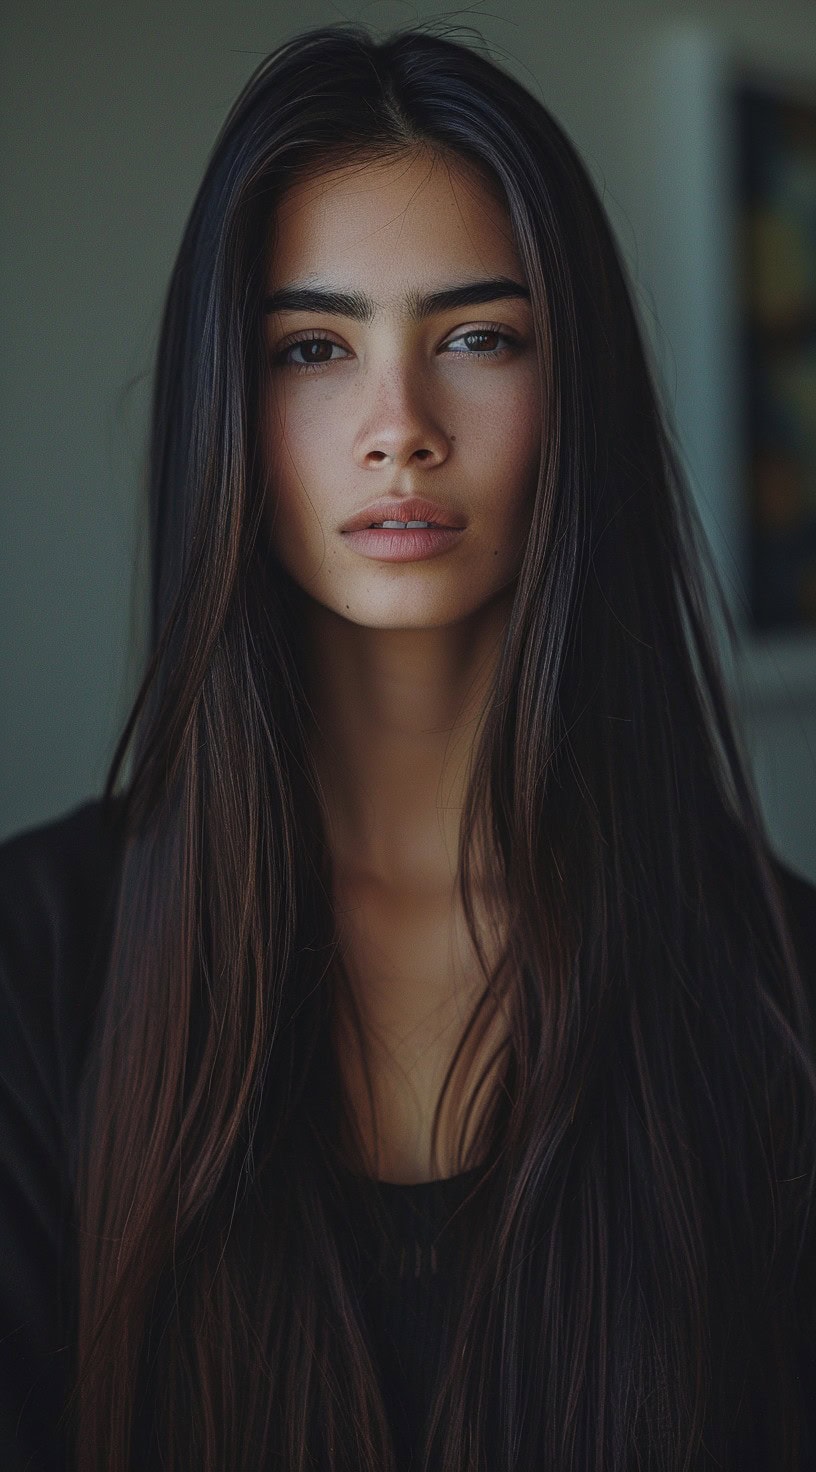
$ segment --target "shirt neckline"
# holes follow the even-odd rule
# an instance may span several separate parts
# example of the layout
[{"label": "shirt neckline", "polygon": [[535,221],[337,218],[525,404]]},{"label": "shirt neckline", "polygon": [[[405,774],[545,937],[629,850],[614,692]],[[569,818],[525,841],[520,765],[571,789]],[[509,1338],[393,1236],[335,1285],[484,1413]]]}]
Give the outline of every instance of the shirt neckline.
[{"label": "shirt neckline", "polygon": [[375,1188],[384,1195],[395,1193],[406,1195],[439,1194],[446,1190],[475,1180],[483,1171],[483,1166],[477,1166],[450,1176],[414,1182],[395,1182],[353,1172],[345,1167],[341,1167],[344,1176],[351,1182]]}]

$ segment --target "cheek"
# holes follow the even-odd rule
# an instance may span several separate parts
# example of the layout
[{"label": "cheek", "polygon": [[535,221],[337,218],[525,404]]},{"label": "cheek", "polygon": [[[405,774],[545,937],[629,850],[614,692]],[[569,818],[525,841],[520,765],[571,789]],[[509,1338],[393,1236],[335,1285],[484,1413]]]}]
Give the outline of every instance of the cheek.
[{"label": "cheek", "polygon": [[492,557],[496,568],[518,569],[528,541],[534,507],[541,447],[540,414],[537,392],[509,395],[504,403],[502,416],[494,420],[491,438],[489,518]]},{"label": "cheek", "polygon": [[332,428],[325,415],[317,416],[313,409],[297,402],[297,395],[288,395],[283,415],[279,401],[270,403],[263,420],[263,452],[266,483],[265,518],[270,548],[293,578],[310,581],[324,563],[326,551],[325,523],[329,517],[329,501],[337,464],[337,444]]},{"label": "cheek", "polygon": [[516,458],[520,477],[526,486],[531,482],[535,483],[543,448],[542,408],[540,398],[538,376],[537,371],[525,377],[523,393],[519,396],[507,415],[507,424],[514,441]]},{"label": "cheek", "polygon": [[348,423],[348,416],[331,404],[320,400],[313,392],[311,396],[280,391],[270,399],[264,422],[265,462],[269,472],[286,484],[293,483],[303,497],[310,484],[320,485],[320,472],[337,463],[338,435]]},{"label": "cheek", "polygon": [[320,444],[320,436],[307,432],[292,402],[286,402],[284,414],[279,402],[275,401],[268,407],[263,424],[263,448],[268,494],[273,501],[297,513],[299,505],[306,506],[306,489],[313,481],[312,468],[309,457],[314,455]]},{"label": "cheek", "polygon": [[275,404],[267,406],[262,425],[262,442],[265,483],[265,516],[272,548],[280,555],[291,542],[302,513],[297,495],[298,475],[292,452],[292,422],[282,423]]},{"label": "cheek", "polygon": [[490,483],[500,489],[504,506],[526,505],[530,488],[535,486],[541,450],[540,407],[536,386],[525,381],[513,392],[509,392],[491,405],[473,425],[474,444],[480,446],[484,467],[489,467]]}]

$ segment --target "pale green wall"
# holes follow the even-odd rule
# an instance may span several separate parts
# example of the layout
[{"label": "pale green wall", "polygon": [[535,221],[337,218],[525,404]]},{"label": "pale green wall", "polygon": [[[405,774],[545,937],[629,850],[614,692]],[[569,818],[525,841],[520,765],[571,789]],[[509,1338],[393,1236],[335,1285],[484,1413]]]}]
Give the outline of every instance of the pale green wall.
[{"label": "pale green wall", "polygon": [[[362,4],[344,9],[312,0],[265,6],[247,1],[54,6],[39,0],[7,0],[0,58],[0,160],[2,164],[2,477],[0,671],[0,836],[56,814],[98,791],[132,690],[131,632],[140,481],[147,386],[163,293],[189,206],[220,122],[244,80],[267,52],[294,31],[335,20],[359,18],[381,32],[431,14],[475,25],[503,61],[558,115],[590,165],[635,278],[646,323],[688,423],[690,455],[709,444],[696,423],[678,273],[661,210],[655,63],[662,33],[674,18],[695,18],[720,45],[801,73],[805,57],[816,82],[816,8],[811,1],[715,0],[694,6],[661,1],[553,0],[453,9],[431,5]],[[794,709],[766,684],[745,717],[768,816],[780,850],[816,879],[816,654],[795,662]]]}]

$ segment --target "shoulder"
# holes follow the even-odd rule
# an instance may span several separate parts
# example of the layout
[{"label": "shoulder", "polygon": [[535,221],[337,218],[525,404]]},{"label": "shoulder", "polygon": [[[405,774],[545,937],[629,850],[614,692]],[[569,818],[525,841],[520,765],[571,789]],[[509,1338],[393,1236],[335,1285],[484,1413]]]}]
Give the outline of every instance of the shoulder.
[{"label": "shoulder", "polygon": [[785,860],[778,855],[772,855],[772,862],[782,895],[786,916],[803,978],[816,1006],[816,885]]},{"label": "shoulder", "polygon": [[23,922],[33,917],[70,923],[71,917],[93,905],[100,888],[105,888],[110,865],[116,850],[120,811],[119,799],[107,805],[102,798],[93,798],[53,819],[16,833],[0,841],[0,919],[3,940]]},{"label": "shoulder", "polygon": [[76,1157],[76,1086],[81,1050],[93,1018],[115,891],[118,807],[91,800],[50,821],[0,841],[0,1304],[0,1465],[11,1468],[66,1465],[66,1446],[57,1428],[65,1391],[74,1308],[73,1227],[73,1181]]},{"label": "shoulder", "polygon": [[[102,924],[112,904],[119,847],[121,804],[118,798],[108,805],[101,798],[90,800],[49,821],[17,833],[0,842],[0,981],[24,1008],[44,1001],[45,977],[72,976],[76,966],[90,960],[99,941]],[[41,983],[33,990],[22,986],[22,977]]]},{"label": "shoulder", "polygon": [[54,819],[14,834],[0,842],[0,1080],[22,1105],[38,1101],[44,1126],[46,1112],[65,1122],[71,1103],[68,1095],[83,1042],[92,1023],[113,908],[119,846],[120,800],[107,805],[101,798],[89,800]]}]

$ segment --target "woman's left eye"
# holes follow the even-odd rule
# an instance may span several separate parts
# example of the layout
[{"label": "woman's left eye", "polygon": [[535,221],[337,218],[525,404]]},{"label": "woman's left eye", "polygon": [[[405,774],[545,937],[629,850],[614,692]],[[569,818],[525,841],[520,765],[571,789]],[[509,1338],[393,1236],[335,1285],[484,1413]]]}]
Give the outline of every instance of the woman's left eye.
[{"label": "woman's left eye", "polygon": [[[343,361],[331,357],[331,349],[341,347],[322,333],[311,333],[288,343],[274,354],[273,362],[277,365],[291,368],[300,373],[317,372],[332,362]],[[497,326],[489,325],[477,328],[472,328],[449,340],[445,346],[449,351],[452,347],[456,356],[488,358],[497,358],[517,345],[517,340]],[[298,349],[303,349],[306,361],[295,361],[289,356]],[[310,357],[310,352],[315,344],[320,345],[319,351],[325,356]],[[455,349],[455,343],[465,343],[464,348]],[[499,341],[505,346],[495,346]]]},{"label": "woman's left eye", "polygon": [[500,339],[511,346],[515,346],[515,339],[498,328],[485,327],[476,329],[470,329],[465,333],[449,341],[449,346],[456,342],[466,342],[468,346],[464,355],[471,356],[483,356],[496,357],[507,348],[496,349],[491,347],[471,350],[472,339]]}]

